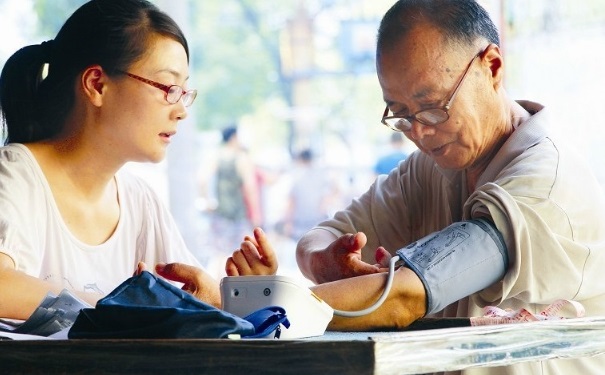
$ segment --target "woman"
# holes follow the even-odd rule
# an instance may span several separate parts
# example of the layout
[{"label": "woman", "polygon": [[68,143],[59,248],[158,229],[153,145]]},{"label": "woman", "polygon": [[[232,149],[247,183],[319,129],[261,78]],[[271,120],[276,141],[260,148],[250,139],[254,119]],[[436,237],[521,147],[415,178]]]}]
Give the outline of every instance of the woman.
[{"label": "woman", "polygon": [[220,300],[217,283],[206,274],[197,270],[198,262],[186,247],[169,212],[150,188],[141,180],[120,170],[128,161],[157,162],[162,160],[180,121],[187,116],[186,108],[195,100],[196,91],[187,89],[189,51],[186,39],[174,21],[149,2],[142,0],[92,0],[81,7],[68,19],[54,40],[26,47],[16,52],[6,63],[0,77],[0,104],[4,121],[5,146],[0,149],[0,317],[27,319],[49,291],[56,294],[66,287],[92,305],[135,272],[140,272],[146,264],[155,265],[159,275],[185,283],[183,288],[218,307]]}]

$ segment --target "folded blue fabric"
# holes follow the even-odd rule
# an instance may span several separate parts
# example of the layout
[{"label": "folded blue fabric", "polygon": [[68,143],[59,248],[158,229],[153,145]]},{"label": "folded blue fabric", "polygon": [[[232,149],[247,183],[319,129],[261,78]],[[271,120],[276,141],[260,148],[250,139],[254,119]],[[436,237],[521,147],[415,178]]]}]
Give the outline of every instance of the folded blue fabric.
[{"label": "folded blue fabric", "polygon": [[98,301],[95,308],[82,309],[68,333],[68,338],[224,338],[231,334],[237,334],[243,337],[264,337],[279,328],[279,325],[289,326],[284,308],[272,306],[257,311],[244,318],[239,317],[201,301],[164,280],[146,271],[126,280],[106,297]]},{"label": "folded blue fabric", "polygon": [[246,338],[274,338],[279,339],[280,337],[282,324],[286,328],[290,328],[290,324],[288,320],[284,308],[277,306],[268,306],[252,313],[243,318],[253,324],[255,328],[255,333],[251,335],[242,335]]}]

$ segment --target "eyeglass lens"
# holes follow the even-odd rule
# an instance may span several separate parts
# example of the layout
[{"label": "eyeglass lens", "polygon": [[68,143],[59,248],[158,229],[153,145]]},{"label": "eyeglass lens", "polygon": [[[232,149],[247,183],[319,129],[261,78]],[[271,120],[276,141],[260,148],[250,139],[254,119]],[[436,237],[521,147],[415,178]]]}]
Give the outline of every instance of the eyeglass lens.
[{"label": "eyeglass lens", "polygon": [[174,104],[178,102],[182,97],[184,106],[188,106],[192,104],[197,94],[195,90],[186,91],[179,86],[173,85],[172,87],[171,85],[167,94],[166,99],[170,104]]},{"label": "eyeglass lens", "polygon": [[419,112],[410,118],[386,118],[384,119],[386,123],[395,129],[393,130],[406,131],[412,128],[411,120],[414,119],[423,124],[433,126],[441,123],[446,121],[450,116],[442,109],[437,108],[435,109],[431,109]]}]

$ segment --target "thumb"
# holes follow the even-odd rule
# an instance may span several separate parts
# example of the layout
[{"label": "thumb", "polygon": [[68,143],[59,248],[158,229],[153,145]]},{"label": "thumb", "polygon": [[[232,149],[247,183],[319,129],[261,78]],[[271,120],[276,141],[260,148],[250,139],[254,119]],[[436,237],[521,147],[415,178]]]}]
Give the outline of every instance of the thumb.
[{"label": "thumb", "polygon": [[191,281],[192,277],[196,276],[197,269],[195,267],[180,263],[171,263],[167,264],[163,263],[160,263],[156,265],[155,269],[158,274],[163,277],[170,280],[185,283]]},{"label": "thumb", "polygon": [[147,270],[147,266],[146,265],[143,261],[139,261],[135,270],[133,274],[133,276],[139,275],[143,272]]},{"label": "thumb", "polygon": [[367,243],[367,237],[363,232],[359,232],[355,234],[344,235],[346,236],[341,237],[341,242],[347,250],[347,251],[352,252],[360,251]]}]

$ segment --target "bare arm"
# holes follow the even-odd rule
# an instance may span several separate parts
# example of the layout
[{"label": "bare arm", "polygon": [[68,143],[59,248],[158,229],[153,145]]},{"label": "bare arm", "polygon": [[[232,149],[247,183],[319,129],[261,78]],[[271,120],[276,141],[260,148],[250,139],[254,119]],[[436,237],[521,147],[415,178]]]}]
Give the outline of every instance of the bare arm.
[{"label": "bare arm", "polygon": [[[49,292],[57,295],[61,292],[62,287],[49,283],[16,270],[13,260],[6,254],[0,253],[0,317],[25,320],[32,314]],[[80,298],[86,302],[94,306],[101,295],[89,293],[74,293]]]},{"label": "bare arm", "polygon": [[371,265],[361,260],[361,250],[367,241],[366,235],[360,232],[355,234],[348,234],[338,237],[328,231],[320,229],[313,229],[305,234],[297,244],[296,255],[297,262],[300,269],[305,276],[316,283],[323,283],[356,276],[380,272],[380,268],[376,265]]},{"label": "bare arm", "polygon": [[[329,325],[329,329],[350,331],[398,327],[405,327],[424,315],[426,310],[426,296],[423,284],[414,272],[408,268],[402,267],[395,271],[393,285],[384,303],[375,311],[365,316],[353,318],[335,316]],[[321,298],[333,308],[340,310],[355,311],[367,308],[380,298],[385,288],[388,272],[378,272],[321,284],[311,288],[317,296]],[[254,275],[275,273],[277,266],[277,261],[272,247],[263,231],[256,227],[254,231],[254,238],[246,236],[241,248],[227,261],[226,268],[227,273],[231,275]],[[390,255],[384,248],[378,248],[376,256],[384,266],[389,263]],[[350,235],[345,237],[351,240],[356,236]]]},{"label": "bare arm", "polygon": [[[416,274],[408,268],[402,267],[395,272],[393,285],[387,298],[379,308],[370,314],[356,318],[334,316],[328,327],[329,330],[356,331],[385,328],[403,328],[425,315],[426,307],[426,296],[424,286]],[[372,305],[381,295],[384,289],[388,274],[382,271],[381,273],[365,275],[322,284],[312,287],[313,292],[334,309],[350,311],[362,310]]]}]

